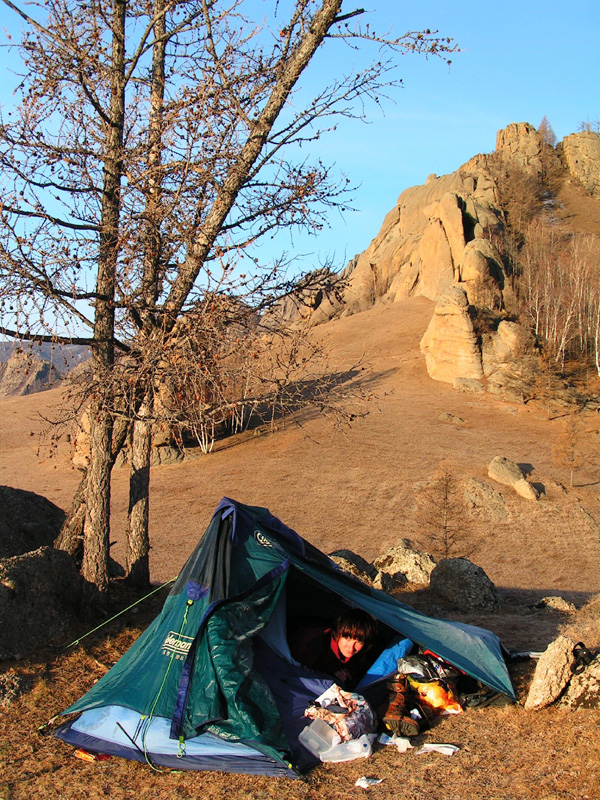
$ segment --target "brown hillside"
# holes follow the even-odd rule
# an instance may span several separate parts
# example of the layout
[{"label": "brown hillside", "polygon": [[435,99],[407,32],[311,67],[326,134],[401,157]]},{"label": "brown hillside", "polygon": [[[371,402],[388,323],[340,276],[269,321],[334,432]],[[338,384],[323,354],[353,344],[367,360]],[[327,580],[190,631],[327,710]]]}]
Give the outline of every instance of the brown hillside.
[{"label": "brown hillside", "polygon": [[[576,474],[577,489],[561,489],[569,477],[552,463],[552,447],[561,428],[561,418],[547,420],[545,408],[508,404],[484,395],[464,395],[428,378],[418,344],[431,314],[432,302],[418,297],[320,326],[314,335],[330,337],[333,369],[345,369],[364,352],[372,367],[359,375],[372,394],[367,415],[342,433],[335,430],[326,418],[289,422],[277,433],[251,437],[238,447],[225,444],[213,455],[152,470],[152,576],[158,582],[173,576],[196,543],[221,496],[228,495],[245,502],[264,505],[322,549],[350,548],[371,559],[401,536],[419,537],[412,513],[415,483],[428,479],[443,458],[453,461],[459,474],[488,482],[486,465],[498,454],[535,467],[531,479],[546,486],[546,496],[536,504],[523,500],[497,484],[507,511],[502,521],[489,519],[481,508],[471,508],[473,529],[483,536],[483,545],[474,557],[501,589],[505,604],[502,613],[467,620],[496,630],[510,648],[542,649],[570,616],[531,608],[541,596],[560,593],[580,605],[599,586],[600,542],[595,519],[600,519],[596,468],[590,465]],[[152,771],[148,766],[116,759],[91,764],[74,758],[72,748],[37,730],[84,692],[118,658],[150,616],[144,612],[109,629],[84,641],[83,648],[7,666],[29,676],[31,688],[3,714],[3,733],[0,739],[0,799],[7,800],[99,798],[165,800],[172,797],[285,800],[357,797],[356,779],[365,774],[384,781],[368,791],[373,797],[412,800],[596,800],[600,795],[600,742],[597,711],[568,712],[557,709],[534,713],[517,706],[484,709],[445,719],[416,742],[452,742],[461,748],[455,756],[399,754],[392,748],[378,749],[370,759],[317,768],[303,781],[207,773]],[[59,390],[22,398],[0,398],[0,483],[31,490],[67,509],[79,475],[70,466],[67,443],[61,443],[54,458],[36,455],[37,433],[60,398]],[[113,555],[121,561],[128,475],[124,468],[114,474]],[[586,450],[590,456],[597,447],[600,418],[584,413]],[[453,615],[425,593],[406,593],[402,598],[443,615]],[[517,692],[523,697],[530,671],[513,672]],[[585,618],[587,635],[598,636],[598,625],[589,612]],[[463,425],[439,419],[446,412],[464,420]]]},{"label": "brown hillside", "polygon": [[556,213],[557,217],[572,230],[576,232],[600,235],[600,201],[587,193],[578,181],[567,177],[562,183],[557,195],[559,207]]},{"label": "brown hillside", "polygon": [[[443,459],[451,463],[459,476],[488,482],[503,495],[506,513],[497,520],[482,508],[472,508],[471,528],[482,542],[474,557],[499,587],[531,597],[560,593],[580,603],[599,588],[600,546],[596,520],[600,520],[596,467],[593,461],[600,423],[596,413],[583,414],[588,462],[575,476],[576,488],[566,490],[569,475],[553,463],[552,449],[563,427],[561,416],[548,420],[546,409],[535,404],[511,405],[486,395],[460,394],[445,384],[428,379],[418,344],[431,314],[432,303],[421,297],[373,309],[317,328],[315,335],[328,337],[332,351],[332,368],[341,370],[355,363],[363,352],[370,365],[358,378],[372,394],[365,407],[369,413],[341,433],[328,419],[288,420],[277,433],[249,436],[238,447],[227,441],[213,454],[179,464],[152,469],[151,526],[151,567],[153,580],[162,581],[174,576],[201,534],[222,495],[266,507],[326,552],[347,547],[371,560],[403,536],[427,546],[413,516],[415,484],[430,477]],[[35,491],[67,510],[79,476],[69,463],[66,443],[62,443],[55,458],[36,455],[37,437],[30,435],[44,426],[37,413],[48,415],[60,396],[55,390],[33,397],[0,399],[4,425],[1,434],[0,483]],[[487,466],[497,454],[532,467],[531,481],[545,486],[545,497],[536,504],[487,479]],[[121,468],[114,473],[112,555],[122,562],[128,472]],[[439,418],[446,413],[465,421],[457,425]]]}]

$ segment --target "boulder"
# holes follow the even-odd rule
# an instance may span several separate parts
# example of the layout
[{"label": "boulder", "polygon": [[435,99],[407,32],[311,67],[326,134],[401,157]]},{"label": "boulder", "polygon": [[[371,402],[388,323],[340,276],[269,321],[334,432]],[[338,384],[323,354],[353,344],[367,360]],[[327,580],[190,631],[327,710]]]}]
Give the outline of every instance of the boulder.
[{"label": "boulder", "polygon": [[559,596],[548,596],[543,598],[535,604],[535,608],[548,609],[552,611],[557,611],[565,613],[571,613],[576,611],[576,606],[572,603]]},{"label": "boulder", "polygon": [[560,705],[575,709],[585,708],[586,709],[596,709],[600,708],[600,658],[597,656],[580,674],[572,675],[566,690],[560,699]]},{"label": "boulder", "polygon": [[523,479],[524,475],[520,467],[514,462],[506,457],[496,456],[490,463],[488,470],[488,476],[494,480],[505,485],[512,486],[519,481]]},{"label": "boulder", "polygon": [[501,456],[496,456],[490,463],[488,470],[489,477],[498,482],[511,487],[518,494],[522,497],[529,500],[535,500],[539,499],[539,493],[537,489],[527,481],[521,469],[516,463],[509,459]]},{"label": "boulder", "polygon": [[374,560],[373,566],[379,573],[388,575],[404,583],[429,584],[430,575],[435,566],[435,562],[431,555],[422,552],[412,547],[409,539],[402,539],[398,544]]},{"label": "boulder", "polygon": [[350,574],[368,584],[372,584],[372,580],[376,576],[376,572],[366,560],[352,551],[344,549],[340,549],[329,554],[329,558],[342,570]]},{"label": "boulder", "polygon": [[574,642],[568,637],[561,635],[547,647],[538,662],[524,707],[527,710],[544,708],[556,701],[564,690],[572,676],[571,667],[575,660],[573,654]]},{"label": "boulder", "polygon": [[483,377],[481,354],[468,310],[468,301],[464,289],[456,285],[449,288],[437,302],[434,314],[420,344],[421,351],[425,356],[427,370],[432,379],[452,383],[458,378],[463,378],[479,380]]},{"label": "boulder", "polygon": [[407,579],[402,573],[398,573],[395,575],[391,575],[385,572],[378,572],[372,583],[373,587],[390,594],[404,587],[407,583]]},{"label": "boulder", "polygon": [[440,560],[431,573],[430,578],[430,586],[436,593],[452,607],[467,611],[497,612],[500,607],[500,601],[496,588],[483,569],[464,558],[452,558]]},{"label": "boulder", "polygon": [[0,515],[0,559],[17,556],[44,546],[51,545],[59,533],[66,516],[64,511],[42,496],[31,492],[6,486],[0,486],[0,507],[3,511]]},{"label": "boulder", "polygon": [[538,489],[527,481],[525,477],[524,477],[514,483],[512,487],[517,494],[525,499],[533,501],[537,501],[540,495]]},{"label": "boulder", "polygon": [[0,627],[0,659],[18,658],[34,648],[59,641],[65,636],[76,617],[79,607],[83,581],[70,555],[63,551],[48,547],[42,547],[31,552],[0,560],[0,617],[3,621]]}]

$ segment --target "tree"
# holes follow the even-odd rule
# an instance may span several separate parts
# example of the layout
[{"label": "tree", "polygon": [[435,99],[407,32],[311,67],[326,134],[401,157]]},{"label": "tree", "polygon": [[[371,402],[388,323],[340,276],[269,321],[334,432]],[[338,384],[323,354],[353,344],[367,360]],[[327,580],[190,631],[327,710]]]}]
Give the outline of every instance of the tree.
[{"label": "tree", "polygon": [[581,122],[578,127],[578,132],[591,132],[600,133],[600,118],[597,117],[593,120],[588,119]]},{"label": "tree", "polygon": [[415,518],[421,529],[420,539],[431,554],[437,559],[445,559],[459,557],[470,557],[477,547],[466,511],[463,486],[456,474],[456,467],[446,462],[441,462],[435,475],[419,492],[416,499]]},{"label": "tree", "polygon": [[544,115],[537,130],[541,137],[544,143],[554,148],[556,141],[556,136],[554,131],[546,115]]},{"label": "tree", "polygon": [[574,472],[582,467],[584,463],[582,448],[584,431],[581,423],[581,419],[577,410],[570,413],[565,417],[561,431],[553,450],[553,459],[555,463],[569,471],[569,486],[573,487],[573,482]]},{"label": "tree", "polygon": [[150,436],[157,382],[178,335],[180,318],[217,295],[229,297],[259,313],[296,287],[285,274],[286,256],[261,268],[251,247],[283,226],[318,232],[329,208],[343,208],[349,187],[347,179],[336,179],[329,168],[304,156],[301,147],[320,137],[335,116],[361,117],[365,99],[376,100],[397,82],[390,74],[392,62],[383,60],[325,82],[305,105],[290,102],[301,77],[320,48],[368,40],[392,51],[445,55],[454,45],[429,31],[386,40],[360,24],[361,10],[342,12],[342,0],[303,0],[272,4],[262,26],[248,19],[254,5],[246,0],[91,0],[87,2],[49,0],[37,19],[10,0],[3,0],[27,25],[19,51],[24,61],[19,110],[0,119],[0,155],[3,196],[0,223],[0,274],[5,335],[65,341],[77,322],[76,341],[90,343],[94,375],[89,389],[90,463],[80,495],[85,501],[82,573],[91,584],[106,590],[110,500],[110,475],[121,436],[114,423],[124,418],[133,425],[129,571],[146,580]]}]

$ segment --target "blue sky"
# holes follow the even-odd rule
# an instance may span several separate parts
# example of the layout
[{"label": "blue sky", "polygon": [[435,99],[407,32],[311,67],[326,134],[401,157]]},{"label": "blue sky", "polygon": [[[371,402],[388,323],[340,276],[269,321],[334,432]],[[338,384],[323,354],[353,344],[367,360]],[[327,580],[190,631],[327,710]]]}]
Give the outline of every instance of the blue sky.
[{"label": "blue sky", "polygon": [[[397,0],[371,0],[364,4],[370,25],[381,32],[391,28],[396,36],[408,30],[431,28],[455,39],[462,52],[453,55],[450,69],[442,60],[409,55],[400,58],[398,73],[405,87],[395,93],[396,104],[386,104],[384,116],[376,106],[368,110],[371,125],[344,122],[332,136],[321,141],[311,154],[333,163],[359,187],[353,200],[357,211],[330,217],[331,227],[316,238],[295,237],[292,249],[308,255],[306,267],[333,253],[340,267],[354,254],[366,248],[399,195],[407,187],[424,182],[430,173],[443,174],[453,171],[476,153],[494,151],[496,132],[511,122],[527,121],[537,126],[546,114],[559,140],[588,119],[593,122],[600,117],[598,82],[600,75],[600,5],[597,0],[564,2],[553,0],[507,0],[502,4],[481,0],[463,0],[459,3],[429,0],[401,3]],[[341,56],[351,69],[355,56],[350,50],[325,50],[306,78],[317,81]],[[260,248],[261,261],[291,246],[285,234]],[[15,15],[2,5],[2,24],[15,31]],[[3,103],[9,100],[4,80],[0,93]],[[0,51],[0,68],[7,66],[7,53]],[[348,12],[356,6],[348,3]]]},{"label": "blue sky", "polygon": [[324,146],[325,154],[356,183],[362,184],[355,197],[356,213],[347,214],[345,221],[332,216],[332,229],[305,246],[318,254],[335,250],[338,258],[349,257],[366,248],[404,188],[423,183],[430,173],[445,174],[453,171],[477,153],[494,151],[497,131],[512,122],[529,122],[537,127],[546,114],[559,140],[576,130],[582,121],[600,118],[598,83],[600,78],[600,2],[563,2],[552,0],[507,0],[502,4],[476,0],[401,3],[396,0],[374,0],[364,8],[378,7],[369,17],[380,31],[392,25],[395,33],[430,27],[455,39],[462,51],[453,55],[450,69],[442,60],[404,55],[398,67],[405,87],[395,94],[396,104],[387,105],[384,117],[377,109],[370,111],[371,125],[351,124]]}]

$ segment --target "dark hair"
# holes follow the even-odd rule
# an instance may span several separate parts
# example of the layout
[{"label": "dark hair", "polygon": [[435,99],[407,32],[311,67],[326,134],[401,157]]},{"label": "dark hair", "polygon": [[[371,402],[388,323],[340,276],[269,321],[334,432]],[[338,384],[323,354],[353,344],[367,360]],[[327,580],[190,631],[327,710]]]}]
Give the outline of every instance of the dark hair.
[{"label": "dark hair", "polygon": [[373,643],[377,632],[377,621],[369,614],[361,609],[348,609],[337,620],[333,630],[333,636],[336,640],[342,637],[357,639],[367,646]]}]

